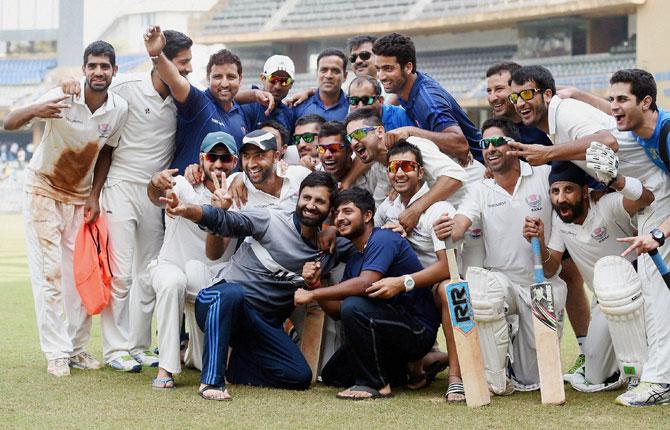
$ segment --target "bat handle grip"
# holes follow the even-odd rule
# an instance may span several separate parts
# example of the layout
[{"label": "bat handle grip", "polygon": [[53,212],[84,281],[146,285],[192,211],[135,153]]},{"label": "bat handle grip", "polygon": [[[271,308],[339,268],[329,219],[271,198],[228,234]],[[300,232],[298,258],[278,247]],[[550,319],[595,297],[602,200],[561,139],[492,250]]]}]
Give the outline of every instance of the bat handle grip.
[{"label": "bat handle grip", "polygon": [[534,278],[536,283],[544,282],[545,278],[544,273],[541,257],[540,241],[538,237],[531,237],[531,244],[533,257],[534,271]]},{"label": "bat handle grip", "polygon": [[656,248],[648,253],[651,258],[655,264],[658,270],[662,276],[666,285],[670,290],[670,271],[664,261]]}]

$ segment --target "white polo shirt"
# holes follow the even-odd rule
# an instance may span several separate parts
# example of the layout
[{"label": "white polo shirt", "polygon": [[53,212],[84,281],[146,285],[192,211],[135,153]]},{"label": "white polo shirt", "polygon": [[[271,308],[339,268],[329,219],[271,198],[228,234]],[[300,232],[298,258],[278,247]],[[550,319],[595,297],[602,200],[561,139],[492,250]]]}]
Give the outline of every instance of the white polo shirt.
[{"label": "white polo shirt", "polygon": [[[407,237],[407,239],[412,247],[424,268],[429,266],[437,261],[436,252],[442,250],[446,249],[445,242],[437,238],[433,229],[433,225],[437,218],[444,213],[455,214],[455,209],[451,204],[445,201],[438,201],[429,207],[420,217],[417,225]],[[385,200],[378,208],[375,214],[375,226],[380,227],[389,222],[398,222],[398,217],[407,207],[402,203],[400,195],[393,201]],[[408,206],[409,206],[429,191],[429,186],[425,182],[420,189],[410,200]]]},{"label": "white polo shirt", "polygon": [[[612,193],[604,196],[597,202],[593,202],[589,196],[589,208],[587,216],[582,225],[571,223],[564,223],[556,213],[554,213],[550,241],[546,244],[549,248],[562,253],[567,249],[589,288],[593,291],[593,269],[595,264],[600,258],[610,255],[619,255],[628,247],[627,243],[617,242],[616,238],[635,236],[630,216],[623,207],[623,196],[618,193]],[[631,262],[637,258],[634,252],[625,257]]]},{"label": "white polo shirt", "polygon": [[312,171],[302,166],[289,166],[284,173],[278,171],[277,174],[284,179],[279,198],[268,194],[256,188],[254,185],[243,172],[236,172],[228,178],[228,184],[230,185],[235,177],[242,175],[245,186],[247,190],[247,203],[241,208],[237,208],[233,205],[230,210],[249,208],[267,208],[278,209],[288,211],[295,211],[299,196],[299,188],[301,183]]},{"label": "white polo shirt", "polygon": [[[520,175],[512,195],[497,184],[493,178],[483,180],[468,185],[468,193],[456,213],[465,216],[474,223],[482,226],[485,250],[484,266],[501,272],[507,275],[514,284],[528,285],[534,283],[531,244],[521,235],[526,216],[539,217],[545,225],[545,240],[548,240],[552,222],[552,207],[549,196],[548,178],[551,168],[546,165],[532,167],[524,161],[520,161]],[[528,295],[528,291],[522,290],[526,299]]]},{"label": "white polo shirt", "polygon": [[[221,264],[227,261],[234,252],[235,246],[229,246],[222,257],[213,261],[207,258],[205,251],[207,232],[199,228],[197,224],[182,217],[171,218],[165,214],[165,232],[162,246],[157,258],[159,262],[167,262],[175,265],[184,270],[186,262],[190,260],[198,260],[209,266],[214,266],[214,271],[219,270]],[[174,190],[180,202],[195,205],[210,204],[212,194],[204,184],[192,185],[182,176],[176,176]]]},{"label": "white polo shirt", "polygon": [[[622,132],[617,130],[615,118],[590,105],[574,99],[562,99],[554,95],[550,103],[548,112],[549,132],[549,137],[554,144],[561,144],[570,142],[584,136],[603,130],[607,130],[617,139],[619,146],[619,171],[622,175],[637,178],[654,194],[655,200],[638,218],[640,226],[644,225],[648,233],[650,225],[656,226],[670,215],[670,184],[665,173],[652,162],[636,140],[632,132]],[[590,174],[584,160],[573,162]]]},{"label": "white polo shirt", "polygon": [[[127,117],[128,105],[124,99],[110,91],[104,104],[92,114],[85,102],[85,77],[80,82],[82,90],[80,95],[64,101],[71,106],[61,111],[61,119],[47,119],[44,134],[27,168],[25,192],[42,195],[67,204],[83,205],[90,194],[93,180],[93,171],[99,152],[105,144],[115,148]],[[60,87],[51,90],[41,97],[38,102],[50,100],[64,95]]]},{"label": "white polo shirt", "polygon": [[168,95],[164,101],[154,87],[151,78],[151,71],[141,73],[131,74],[123,74],[115,77],[110,89],[125,99],[128,103],[129,109],[128,120],[121,134],[118,146],[114,151],[112,162],[108,175],[108,179],[118,179],[147,185],[152,175],[167,168],[174,157],[176,126],[176,108],[172,96]]}]

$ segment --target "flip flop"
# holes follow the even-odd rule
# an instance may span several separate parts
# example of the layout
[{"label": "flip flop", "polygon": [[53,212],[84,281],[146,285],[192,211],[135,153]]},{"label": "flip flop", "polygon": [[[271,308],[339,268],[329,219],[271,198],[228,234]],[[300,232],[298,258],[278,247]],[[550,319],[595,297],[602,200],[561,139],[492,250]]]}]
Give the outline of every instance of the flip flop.
[{"label": "flip flop", "polygon": [[202,398],[206,400],[221,401],[231,401],[233,397],[223,398],[211,398],[205,397],[204,393],[205,391],[214,390],[224,392],[226,389],[225,385],[223,386],[209,385],[205,385],[204,387],[199,390],[199,394]]},{"label": "flip flop", "polygon": [[465,395],[464,387],[462,382],[453,382],[455,383],[450,383],[447,390],[445,394],[445,399],[447,399],[447,402],[454,403],[458,403],[465,402],[465,398],[461,400],[448,400],[448,396],[451,394],[462,394],[464,397]]},{"label": "flip flop", "polygon": [[393,393],[385,394],[380,393],[379,391],[371,387],[367,386],[358,385],[354,385],[345,391],[360,392],[364,392],[372,395],[368,397],[357,397],[342,395],[338,393],[335,397],[339,399],[355,401],[372,399],[383,398],[388,398],[393,397]]},{"label": "flip flop", "polygon": [[[152,382],[152,388],[159,389],[174,389],[175,387],[174,382],[174,378],[170,376],[168,377],[156,377]],[[169,387],[168,384],[173,384]]]}]

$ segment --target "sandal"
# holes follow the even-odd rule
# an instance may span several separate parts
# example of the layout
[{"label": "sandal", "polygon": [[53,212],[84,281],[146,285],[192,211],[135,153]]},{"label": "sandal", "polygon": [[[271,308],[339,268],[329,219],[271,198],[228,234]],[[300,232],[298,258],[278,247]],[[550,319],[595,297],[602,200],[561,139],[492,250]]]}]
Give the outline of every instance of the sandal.
[{"label": "sandal", "polygon": [[156,389],[174,389],[175,387],[174,378],[170,376],[166,377],[156,377],[152,382],[152,387]]},{"label": "sandal", "polygon": [[[452,382],[454,383],[449,383],[448,388],[445,394],[445,398],[448,402],[452,403],[456,403],[465,402],[465,394],[464,387],[462,382]],[[459,394],[463,395],[463,399],[455,400],[449,400],[449,394]]]},{"label": "sandal", "polygon": [[363,397],[342,395],[342,393],[337,393],[336,398],[344,400],[350,400],[354,401],[381,398],[388,398],[393,397],[393,393],[385,394],[380,393],[380,391],[368,386],[359,385],[355,385],[344,391],[355,392],[362,392],[369,393],[370,396]]},{"label": "sandal", "polygon": [[218,398],[213,398],[207,397],[203,394],[207,391],[213,390],[218,391],[225,392],[226,390],[225,384],[224,386],[208,385],[206,385],[199,390],[199,394],[202,398],[206,400],[223,401],[230,401],[233,399],[232,398],[229,394],[228,397]]}]

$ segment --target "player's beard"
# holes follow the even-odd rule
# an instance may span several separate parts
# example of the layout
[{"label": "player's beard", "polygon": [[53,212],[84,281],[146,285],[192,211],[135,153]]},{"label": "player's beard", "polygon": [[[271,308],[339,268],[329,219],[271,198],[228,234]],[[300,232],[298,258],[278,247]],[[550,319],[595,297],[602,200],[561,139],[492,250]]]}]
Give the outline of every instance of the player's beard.
[{"label": "player's beard", "polygon": [[303,211],[306,207],[298,205],[296,209],[296,215],[300,223],[305,226],[310,227],[317,227],[321,226],[328,216],[328,213],[318,213],[318,215],[313,218],[307,218],[303,216]]},{"label": "player's beard", "polygon": [[[554,209],[558,215],[561,220],[565,223],[572,223],[576,219],[580,218],[583,214],[584,210],[584,204],[582,198],[575,203],[576,204],[563,203],[556,205],[554,205]],[[561,215],[561,209],[570,209],[570,215],[566,216]]]}]

